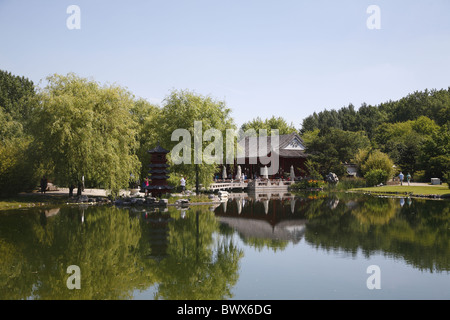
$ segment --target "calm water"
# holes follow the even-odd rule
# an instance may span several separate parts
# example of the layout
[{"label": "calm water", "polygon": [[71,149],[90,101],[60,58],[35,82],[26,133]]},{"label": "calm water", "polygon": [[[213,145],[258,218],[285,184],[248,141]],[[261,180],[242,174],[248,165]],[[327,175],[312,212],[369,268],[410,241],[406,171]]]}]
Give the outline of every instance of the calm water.
[{"label": "calm water", "polygon": [[[145,208],[85,207],[67,207],[43,210],[29,209],[0,212],[0,299],[259,299],[450,299],[450,202],[402,199],[374,198],[344,194],[329,196],[316,195],[281,198],[272,195],[271,199],[250,197],[229,200],[216,207],[196,206],[181,210],[170,206],[166,212],[152,212]],[[79,265],[81,289],[68,290],[67,282],[72,274],[67,272],[67,266]],[[380,284],[380,289],[368,289],[368,278],[370,284]],[[374,273],[367,271],[368,267],[374,265],[380,268]]]}]

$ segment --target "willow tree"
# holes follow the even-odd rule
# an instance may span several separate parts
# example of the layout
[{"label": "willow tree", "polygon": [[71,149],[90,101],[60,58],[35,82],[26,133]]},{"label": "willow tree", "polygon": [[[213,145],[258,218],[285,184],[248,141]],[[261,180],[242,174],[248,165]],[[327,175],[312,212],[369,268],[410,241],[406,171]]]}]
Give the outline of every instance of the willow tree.
[{"label": "willow tree", "polygon": [[140,165],[135,152],[138,146],[136,123],[133,119],[130,111],[135,103],[133,97],[127,90],[115,85],[101,85],[95,81],[79,77],[73,73],[66,75],[54,75],[47,77],[48,85],[38,93],[39,105],[34,111],[32,129],[39,158],[48,171],[53,173],[56,182],[61,185],[72,186],[77,185],[80,191],[80,183],[83,177],[93,185],[100,185],[116,194],[122,188],[128,187],[130,175],[137,176]]},{"label": "willow tree", "polygon": [[[199,183],[206,187],[213,181],[214,175],[222,164],[226,163],[226,155],[227,151],[226,144],[227,129],[236,129],[231,114],[231,110],[226,105],[224,101],[216,100],[209,96],[205,96],[186,90],[173,90],[165,100],[158,119],[157,130],[161,146],[172,151],[169,156],[175,153],[186,160],[179,163],[174,163],[171,168],[175,175],[171,177],[178,178],[181,174],[187,178],[187,182],[191,185],[197,181],[197,175]],[[175,151],[180,144],[188,145],[184,151],[179,153]],[[217,157],[217,161],[205,157],[208,150]],[[187,136],[181,137],[177,136],[176,131],[178,128],[187,133]],[[208,136],[208,131],[214,130],[216,134],[211,137]],[[198,148],[195,147],[195,139],[197,139]],[[221,145],[222,147],[222,153],[219,151]],[[212,148],[213,145],[218,148]]]},{"label": "willow tree", "polygon": [[258,134],[260,130],[266,130],[270,135],[271,129],[277,129],[280,135],[285,135],[293,133],[298,133],[298,130],[294,126],[292,122],[288,123],[284,118],[272,116],[273,117],[263,120],[259,116],[250,121],[243,124],[241,128],[244,132],[250,129],[254,129]]}]

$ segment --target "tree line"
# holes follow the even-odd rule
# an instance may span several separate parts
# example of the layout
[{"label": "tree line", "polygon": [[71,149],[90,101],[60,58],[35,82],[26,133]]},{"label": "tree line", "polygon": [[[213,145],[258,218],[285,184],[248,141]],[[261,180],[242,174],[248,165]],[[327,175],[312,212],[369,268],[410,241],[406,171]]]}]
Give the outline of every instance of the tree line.
[{"label": "tree line", "polygon": [[[180,141],[172,141],[172,132],[177,129],[186,129],[194,136],[194,121],[202,121],[203,132],[213,127],[226,135],[226,129],[237,129],[226,102],[188,90],[171,90],[160,106],[134,96],[127,88],[116,85],[103,85],[91,79],[84,78],[72,73],[66,75],[50,74],[44,87],[37,87],[29,79],[0,70],[0,194],[4,195],[33,190],[43,175],[60,187],[79,187],[83,179],[86,186],[109,189],[112,195],[117,195],[120,189],[142,182],[148,174],[150,158],[148,152],[159,144],[170,151]],[[360,173],[375,181],[388,179],[401,170],[411,173],[415,180],[427,180],[432,177],[445,178],[450,169],[450,87],[449,90],[428,90],[413,93],[397,101],[391,101],[375,106],[363,104],[358,110],[351,104],[338,110],[325,110],[305,117],[299,130],[282,118],[274,116],[268,119],[256,118],[243,124],[241,130],[278,129],[280,134],[299,133],[304,140],[309,157],[306,167],[309,175],[323,178],[329,172],[346,175],[344,163],[357,163]],[[194,186],[197,175],[201,185],[208,186],[218,169],[217,165],[204,163],[197,166],[184,164],[172,166],[169,182],[176,186],[181,176],[187,177],[188,186]],[[211,141],[202,141],[204,150]]]},{"label": "tree line", "polygon": [[[225,134],[225,130],[235,128],[230,109],[222,101],[187,90],[172,90],[165,99],[162,106],[152,104],[142,98],[138,98],[125,88],[115,85],[103,85],[91,79],[80,77],[72,73],[65,75],[54,74],[47,77],[47,85],[42,88],[36,86],[28,79],[0,70],[0,195],[6,195],[32,190],[38,185],[40,177],[46,176],[48,180],[61,187],[78,188],[79,195],[82,181],[88,187],[103,188],[109,190],[116,197],[120,189],[130,187],[140,183],[148,175],[150,159],[147,151],[154,148],[159,144],[170,151],[179,141],[171,141],[172,132],[176,129],[182,128],[190,130],[193,136],[193,121],[202,121],[204,130],[215,128]],[[194,183],[196,176],[196,167],[187,165],[179,165],[171,168],[171,184],[177,184],[181,176],[185,176],[190,184]],[[211,182],[217,166],[209,164],[200,164],[198,167],[200,184],[206,185]]]},{"label": "tree line", "polygon": [[310,165],[314,167],[323,175],[332,170],[341,175],[346,174],[341,163],[356,163],[362,175],[375,174],[374,170],[378,170],[379,179],[375,179],[375,183],[385,181],[401,171],[405,174],[410,173],[415,181],[428,181],[433,177],[447,179],[450,171],[450,88],[446,90],[431,90],[417,91],[396,101],[390,101],[374,106],[363,104],[358,110],[351,104],[338,110],[326,110],[310,115],[303,120],[300,131],[312,156]]}]

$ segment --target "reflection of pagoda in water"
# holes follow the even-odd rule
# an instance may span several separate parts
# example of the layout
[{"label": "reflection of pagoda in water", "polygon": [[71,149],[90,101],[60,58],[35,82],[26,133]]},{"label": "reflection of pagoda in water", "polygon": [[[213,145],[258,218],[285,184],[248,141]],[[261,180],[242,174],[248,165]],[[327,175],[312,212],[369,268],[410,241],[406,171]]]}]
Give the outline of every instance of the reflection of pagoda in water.
[{"label": "reflection of pagoda in water", "polygon": [[148,151],[151,155],[151,161],[149,175],[150,173],[150,181],[149,186],[145,187],[154,197],[161,197],[162,194],[169,193],[172,191],[173,187],[168,185],[167,179],[169,178],[168,174],[171,172],[168,169],[169,167],[166,156],[169,151],[165,149],[158,145],[157,147],[153,149]]},{"label": "reflection of pagoda in water", "polygon": [[220,222],[227,224],[244,237],[249,237],[265,239],[287,240],[297,243],[301,240],[306,229],[306,225],[307,221],[301,213],[301,211],[295,210],[296,205],[300,210],[302,206],[302,200],[294,197],[273,199],[267,198],[261,198],[257,200],[250,197],[242,197],[233,200],[229,199],[216,207],[215,214],[218,218]]},{"label": "reflection of pagoda in water", "polygon": [[143,216],[143,220],[146,225],[146,229],[147,239],[149,243],[151,252],[148,257],[159,261],[160,260],[167,256],[167,250],[169,242],[168,239],[169,229],[168,224],[171,219],[169,215],[161,212],[146,212]]}]

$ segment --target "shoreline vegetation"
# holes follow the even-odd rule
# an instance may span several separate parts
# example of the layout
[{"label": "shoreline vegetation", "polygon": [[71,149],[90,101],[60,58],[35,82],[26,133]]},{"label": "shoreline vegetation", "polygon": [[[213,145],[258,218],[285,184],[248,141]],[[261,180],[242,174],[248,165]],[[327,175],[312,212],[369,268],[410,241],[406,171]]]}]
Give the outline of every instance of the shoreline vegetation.
[{"label": "shoreline vegetation", "polygon": [[443,198],[450,199],[450,190],[447,184],[437,185],[420,185],[409,186],[405,185],[401,186],[400,185],[392,186],[369,187],[348,189],[348,192],[363,193],[371,195],[396,196],[404,196],[424,198],[445,199]]},{"label": "shoreline vegetation", "polygon": [[[0,198],[0,211],[13,209],[38,208],[43,208],[57,206],[83,204],[109,204],[114,205],[115,203],[106,196],[106,191],[94,193],[88,191],[84,196],[88,200],[80,202],[78,197],[70,197],[66,194],[61,192],[49,192],[42,194],[37,192],[29,193],[22,193],[15,196]],[[399,197],[412,197],[432,199],[450,199],[450,190],[445,183],[441,185],[432,185],[426,184],[406,186],[408,185],[390,185],[375,187],[341,188],[318,188],[313,190],[309,189],[291,191],[295,194],[301,194],[305,192],[331,193],[336,192],[366,194],[376,196]],[[212,205],[221,202],[215,193],[213,198],[207,193],[198,195],[188,194],[174,194],[164,199],[168,200],[165,205],[172,206]],[[136,198],[145,199],[141,194]],[[182,202],[179,200],[188,200],[188,202]]]}]

